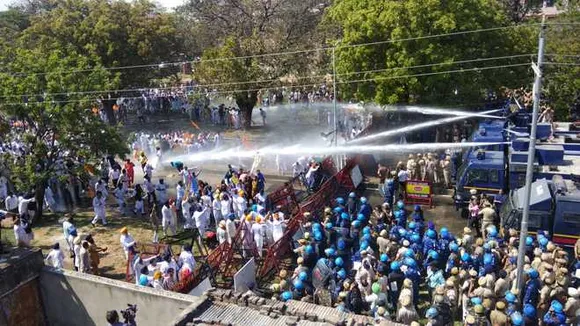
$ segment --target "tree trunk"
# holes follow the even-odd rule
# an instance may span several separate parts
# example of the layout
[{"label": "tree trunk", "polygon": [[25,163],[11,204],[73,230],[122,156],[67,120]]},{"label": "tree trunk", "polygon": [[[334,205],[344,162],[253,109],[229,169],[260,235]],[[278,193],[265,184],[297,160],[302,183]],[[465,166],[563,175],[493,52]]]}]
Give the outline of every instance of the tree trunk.
[{"label": "tree trunk", "polygon": [[44,181],[38,184],[35,190],[35,196],[36,208],[33,221],[37,222],[41,220],[43,215],[43,208],[45,191],[47,183],[48,182]]},{"label": "tree trunk", "polygon": [[243,128],[248,130],[251,126],[253,109],[257,102],[258,95],[258,91],[252,91],[250,92],[243,92],[236,95],[236,102],[241,112],[243,120]]}]

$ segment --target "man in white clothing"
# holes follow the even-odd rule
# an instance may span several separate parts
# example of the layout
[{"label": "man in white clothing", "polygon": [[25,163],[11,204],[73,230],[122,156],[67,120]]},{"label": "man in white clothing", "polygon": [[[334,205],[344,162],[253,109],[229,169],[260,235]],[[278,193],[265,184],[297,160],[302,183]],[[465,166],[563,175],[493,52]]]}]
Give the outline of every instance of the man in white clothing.
[{"label": "man in white clothing", "polygon": [[234,197],[234,201],[236,213],[238,217],[238,218],[242,219],[244,217],[244,213],[247,208],[247,202],[244,196],[244,191],[240,190],[237,197]]},{"label": "man in white clothing", "polygon": [[52,246],[52,248],[48,254],[45,259],[45,264],[46,264],[55,268],[59,269],[63,269],[64,255],[60,249],[60,246],[58,242]]},{"label": "man in white clothing", "polygon": [[164,182],[164,179],[159,179],[159,183],[156,186],[156,193],[157,199],[159,204],[164,204],[167,200],[167,188]]},{"label": "man in white clothing", "polygon": [[208,207],[204,207],[198,206],[196,211],[193,214],[193,218],[198,229],[201,236],[202,235],[203,236],[207,227],[209,220],[209,209]]},{"label": "man in white clothing", "polygon": [[5,200],[5,207],[7,211],[11,212],[15,212],[18,207],[18,197],[15,195],[11,193],[9,193]]},{"label": "man in white clothing", "polygon": [[35,202],[35,198],[34,197],[26,199],[22,197],[19,198],[18,207],[18,211],[20,218],[24,218],[27,219],[29,218],[29,211],[28,206],[29,208],[29,203],[34,202]]},{"label": "man in white clothing", "polygon": [[228,235],[226,229],[226,224],[224,220],[220,221],[217,230],[217,235],[218,243],[221,244],[224,242],[228,241]]},{"label": "man in white clothing", "polygon": [[97,191],[96,195],[93,199],[93,208],[95,215],[91,223],[94,227],[100,218],[101,219],[103,226],[107,225],[106,217],[105,204],[105,199],[100,191]]},{"label": "man in white clothing", "polygon": [[47,186],[45,190],[44,199],[44,203],[46,208],[47,208],[52,212],[54,212],[56,208],[56,201],[55,201],[53,192],[50,186]]},{"label": "man in white clothing", "polygon": [[162,210],[162,226],[164,234],[166,237],[168,234],[168,228],[171,232],[170,236],[171,235],[175,235],[176,233],[176,227],[173,216],[173,212],[168,201],[163,205]]},{"label": "man in white clothing", "polygon": [[220,195],[216,194],[212,203],[212,211],[215,224],[216,225],[220,224],[219,223],[223,218],[222,214],[221,213],[221,203],[218,196]]},{"label": "man in white clothing", "polygon": [[183,246],[183,247],[179,257],[178,262],[181,267],[181,268],[185,268],[188,269],[193,272],[194,268],[195,268],[196,262],[194,257],[192,253],[192,249],[191,245],[187,244]]},{"label": "man in white clothing", "polygon": [[73,244],[69,240],[70,232],[74,227],[73,222],[73,218],[67,214],[66,216],[65,214],[65,218],[62,225],[63,229],[63,233],[65,241],[66,242],[68,246],[70,251],[72,252],[73,248]]},{"label": "man in white clothing", "polygon": [[135,247],[136,243],[132,236],[128,233],[128,231],[127,227],[123,227],[120,232],[121,233],[120,240],[126,259],[130,258],[129,257],[130,252],[134,253],[135,251]]},{"label": "man in white clothing", "polygon": [[235,217],[236,216],[232,213],[230,213],[225,223],[226,226],[227,238],[228,243],[232,244],[232,239],[236,238],[235,237],[236,231],[236,226],[234,221]]}]

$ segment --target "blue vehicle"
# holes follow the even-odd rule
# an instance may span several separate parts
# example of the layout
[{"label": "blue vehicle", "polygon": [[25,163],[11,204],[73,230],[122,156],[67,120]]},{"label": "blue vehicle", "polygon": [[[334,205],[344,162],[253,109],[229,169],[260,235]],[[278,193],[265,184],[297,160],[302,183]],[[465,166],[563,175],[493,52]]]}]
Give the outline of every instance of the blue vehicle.
[{"label": "blue vehicle", "polygon": [[[456,209],[463,209],[462,216],[467,218],[467,207],[471,196],[470,192],[473,188],[479,193],[495,196],[502,191],[507,194],[510,190],[522,187],[525,183],[525,179],[529,140],[523,139],[515,139],[507,150],[503,151],[477,150],[470,151],[457,172],[454,197]],[[536,146],[536,153],[533,180],[544,178],[551,180],[554,176],[559,175],[566,179],[571,179],[580,174],[580,156],[566,155],[563,145],[553,144],[542,145],[541,143]]]},{"label": "blue vehicle", "polygon": [[[536,234],[539,230],[546,231],[551,235],[553,242],[561,246],[572,248],[580,236],[580,191],[573,180],[566,180],[559,176],[555,176],[551,179],[541,179],[532,183],[532,191],[530,201],[530,213],[528,223],[528,229],[531,234]],[[519,229],[523,210],[523,205],[524,187],[511,192],[501,209],[500,214],[500,222],[501,228],[505,231],[510,228]]]}]

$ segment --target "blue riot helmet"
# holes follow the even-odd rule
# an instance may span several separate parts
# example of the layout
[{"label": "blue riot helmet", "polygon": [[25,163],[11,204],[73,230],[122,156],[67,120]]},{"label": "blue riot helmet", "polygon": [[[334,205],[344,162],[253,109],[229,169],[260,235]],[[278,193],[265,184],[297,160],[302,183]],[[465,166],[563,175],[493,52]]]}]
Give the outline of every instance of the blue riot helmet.
[{"label": "blue riot helmet", "polygon": [[484,251],[486,252],[490,252],[491,250],[491,246],[487,243],[486,242],[483,246]]},{"label": "blue riot helmet", "polygon": [[335,207],[333,210],[334,212],[338,214],[343,212],[343,208],[341,207]]},{"label": "blue riot helmet", "polygon": [[343,268],[341,269],[337,272],[337,276],[338,275],[340,279],[346,279],[347,274],[346,273],[346,272]]},{"label": "blue riot helmet", "polygon": [[362,231],[363,234],[368,235],[366,234],[371,234],[371,228],[369,226],[365,226]]},{"label": "blue riot helmet", "polygon": [[345,250],[346,246],[346,242],[343,238],[339,238],[341,239],[338,239],[337,244],[337,248],[340,250]]},{"label": "blue riot helmet", "polygon": [[554,310],[557,313],[562,313],[563,311],[563,306],[559,301],[555,300],[554,299],[551,303],[550,308]]},{"label": "blue riot helmet", "polygon": [[300,280],[304,282],[305,281],[308,279],[308,275],[307,272],[303,271],[301,272],[300,272],[298,277],[299,279]]},{"label": "blue riot helmet", "polygon": [[312,245],[307,245],[305,248],[305,252],[306,254],[310,254],[314,253],[314,249]]},{"label": "blue riot helmet", "polygon": [[365,250],[369,248],[369,244],[368,241],[365,240],[361,242],[360,247],[361,250]]},{"label": "blue riot helmet", "polygon": [[411,237],[411,241],[414,243],[419,243],[421,240],[420,236],[417,234],[413,234]]},{"label": "blue riot helmet", "polygon": [[492,263],[492,256],[488,254],[486,254],[485,256],[484,254],[483,261],[484,265],[488,265]]},{"label": "blue riot helmet", "polygon": [[361,197],[360,202],[361,200],[362,205],[363,204],[367,203],[367,198],[365,197]]},{"label": "blue riot helmet", "polygon": [[532,246],[533,244],[533,238],[531,236],[527,236],[525,242],[527,246]]},{"label": "blue riot helmet", "polygon": [[337,257],[334,262],[336,266],[341,267],[344,265],[344,262],[342,258],[341,257]]},{"label": "blue riot helmet", "polygon": [[414,211],[417,212],[421,211],[421,206],[419,205],[415,205],[414,207]]},{"label": "blue riot helmet", "polygon": [[342,205],[346,202],[345,201],[342,197],[337,197],[336,200],[337,204]]},{"label": "blue riot helmet", "polygon": [[303,281],[299,280],[301,279],[297,279],[295,280],[294,280],[293,284],[294,288],[298,291],[302,291],[304,289],[304,285]]},{"label": "blue riot helmet", "polygon": [[428,255],[431,259],[436,260],[440,259],[439,258],[439,254],[438,252],[434,250],[430,250],[428,253]]},{"label": "blue riot helmet", "polygon": [[437,316],[438,314],[438,310],[434,307],[430,307],[432,308],[427,309],[425,317],[428,318],[433,318]]},{"label": "blue riot helmet", "polygon": [[312,224],[312,228],[313,232],[315,230],[321,230],[322,228],[321,224],[319,223],[314,223]]},{"label": "blue riot helmet", "polygon": [[317,241],[322,241],[323,237],[322,233],[318,230],[315,230],[313,234],[314,236],[314,240]]},{"label": "blue riot helmet", "polygon": [[341,219],[346,220],[350,219],[349,218],[349,217],[348,213],[344,212],[342,213],[341,214]]},{"label": "blue riot helmet", "polygon": [[336,251],[332,248],[328,248],[324,250],[326,256],[328,257],[332,257],[336,255]]},{"label": "blue riot helmet", "polygon": [[511,319],[512,325],[515,326],[523,325],[523,319],[522,315],[518,312],[517,311],[513,313],[512,312]]},{"label": "blue riot helmet", "polygon": [[517,299],[515,295],[512,292],[508,291],[505,295],[505,300],[509,303],[515,303]]},{"label": "blue riot helmet", "polygon": [[398,202],[397,200],[397,208],[399,209],[403,209],[405,206],[403,201],[399,200]]},{"label": "blue riot helmet", "polygon": [[349,198],[356,198],[356,194],[354,192],[350,192],[352,193],[349,193]]},{"label": "blue riot helmet", "polygon": [[532,268],[527,271],[527,274],[531,277],[529,278],[535,279],[539,277],[539,272],[535,269]]},{"label": "blue riot helmet", "polygon": [[542,237],[539,239],[539,243],[541,247],[546,247],[549,241],[546,237]]},{"label": "blue riot helmet", "polygon": [[228,218],[233,221],[236,217],[236,215],[232,213],[228,215]]},{"label": "blue riot helmet", "polygon": [[417,266],[416,262],[413,258],[407,257],[403,260],[404,265],[409,266],[407,267],[415,268]]},{"label": "blue riot helmet", "polygon": [[482,300],[481,298],[476,296],[477,297],[472,297],[470,300],[470,301],[473,306],[477,305],[481,305],[482,304]]},{"label": "blue riot helmet", "polygon": [[414,230],[416,228],[416,224],[415,222],[411,222],[408,224],[408,228],[412,230]]},{"label": "blue riot helmet", "polygon": [[287,291],[283,292],[281,296],[283,302],[284,301],[288,301],[292,299],[293,297],[292,292],[290,291]]},{"label": "blue riot helmet", "polygon": [[426,233],[427,237],[433,239],[435,238],[436,234],[434,230],[429,229]]},{"label": "blue riot helmet", "polygon": [[393,271],[398,271],[400,268],[400,263],[397,261],[395,261],[390,264],[390,269]]},{"label": "blue riot helmet", "polygon": [[401,218],[402,213],[400,212],[402,211],[395,211],[394,214],[395,219],[397,219]]},{"label": "blue riot helmet", "polygon": [[258,206],[255,204],[251,206],[251,210],[254,212],[257,212]]},{"label": "blue riot helmet", "polygon": [[357,219],[359,221],[362,223],[363,222],[366,220],[365,216],[362,214],[358,214]]},{"label": "blue riot helmet", "polygon": [[331,222],[329,222],[325,224],[325,228],[328,229],[332,229],[333,227],[333,223]]},{"label": "blue riot helmet", "polygon": [[380,260],[383,264],[384,263],[388,262],[389,259],[387,254],[386,253],[382,253],[380,256]]},{"label": "blue riot helmet", "polygon": [[359,220],[355,220],[352,224],[354,228],[358,228],[356,229],[360,228],[361,224]]},{"label": "blue riot helmet", "polygon": [[467,253],[463,253],[461,256],[461,261],[465,262],[469,262],[471,260],[471,256]]},{"label": "blue riot helmet", "polygon": [[451,242],[449,245],[449,250],[452,252],[458,252],[459,248],[458,244],[454,242]]}]

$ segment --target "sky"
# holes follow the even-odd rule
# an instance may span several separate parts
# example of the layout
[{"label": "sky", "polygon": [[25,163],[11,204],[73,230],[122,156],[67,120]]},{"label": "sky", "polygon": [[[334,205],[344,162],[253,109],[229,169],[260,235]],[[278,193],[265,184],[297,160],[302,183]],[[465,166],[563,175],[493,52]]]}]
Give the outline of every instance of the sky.
[{"label": "sky", "polygon": [[[184,3],[184,0],[155,0],[155,2],[156,2],[167,8],[170,8],[175,7]],[[9,5],[17,1],[18,0],[0,0],[0,11],[6,10],[8,6]]]}]

